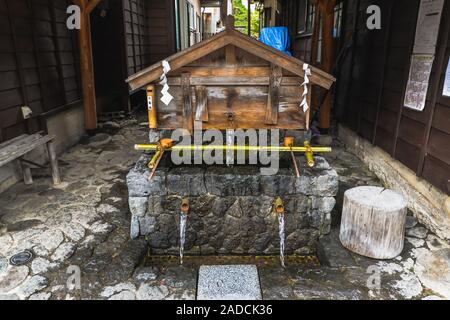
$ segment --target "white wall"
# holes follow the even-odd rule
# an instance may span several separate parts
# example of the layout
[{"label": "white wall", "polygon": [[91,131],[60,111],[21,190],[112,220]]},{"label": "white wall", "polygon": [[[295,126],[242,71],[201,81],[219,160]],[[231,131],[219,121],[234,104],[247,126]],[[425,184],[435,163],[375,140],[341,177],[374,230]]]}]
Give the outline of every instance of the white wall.
[{"label": "white wall", "polygon": [[221,8],[209,7],[204,9],[203,13],[207,13],[211,14],[212,19],[211,22],[211,29],[204,32],[210,32],[214,34],[219,32],[220,30],[221,32],[220,28],[217,28],[217,23],[221,20],[220,9]]}]

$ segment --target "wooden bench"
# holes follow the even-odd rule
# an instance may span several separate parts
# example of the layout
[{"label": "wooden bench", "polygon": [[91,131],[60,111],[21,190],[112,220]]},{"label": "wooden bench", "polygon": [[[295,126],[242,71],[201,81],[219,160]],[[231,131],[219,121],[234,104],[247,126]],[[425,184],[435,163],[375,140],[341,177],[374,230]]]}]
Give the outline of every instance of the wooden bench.
[{"label": "wooden bench", "polygon": [[24,156],[38,147],[43,146],[47,149],[52,174],[53,182],[56,186],[61,183],[61,178],[57,159],[53,140],[54,142],[55,137],[51,135],[46,135],[42,133],[38,133],[30,135],[25,134],[0,144],[0,167],[13,161],[17,161],[22,171],[25,184],[29,185],[33,183],[31,172],[30,164],[32,165],[41,166],[24,159]]}]

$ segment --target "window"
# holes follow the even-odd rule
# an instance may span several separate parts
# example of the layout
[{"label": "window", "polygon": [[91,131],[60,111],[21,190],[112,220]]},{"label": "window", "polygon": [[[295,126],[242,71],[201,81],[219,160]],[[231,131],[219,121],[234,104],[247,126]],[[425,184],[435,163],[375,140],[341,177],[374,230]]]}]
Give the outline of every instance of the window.
[{"label": "window", "polygon": [[179,0],[174,0],[175,2],[175,35],[176,49],[177,51],[181,51],[181,34],[180,21]]},{"label": "window", "polygon": [[197,19],[194,6],[188,1],[186,2],[187,24],[187,31],[188,39],[187,43],[188,47],[189,47],[197,43],[197,34],[196,36],[197,30]]},{"label": "window", "polygon": [[189,25],[189,29],[192,30],[196,30],[196,16],[194,6],[189,2],[187,2],[188,17]]},{"label": "window", "polygon": [[313,31],[315,11],[315,6],[311,4],[309,0],[300,0],[298,3],[298,13],[297,34],[300,35],[308,35],[312,33]]},{"label": "window", "polygon": [[342,26],[343,6],[343,2],[339,2],[334,9],[334,18],[333,37],[336,38],[340,38],[342,30]]}]

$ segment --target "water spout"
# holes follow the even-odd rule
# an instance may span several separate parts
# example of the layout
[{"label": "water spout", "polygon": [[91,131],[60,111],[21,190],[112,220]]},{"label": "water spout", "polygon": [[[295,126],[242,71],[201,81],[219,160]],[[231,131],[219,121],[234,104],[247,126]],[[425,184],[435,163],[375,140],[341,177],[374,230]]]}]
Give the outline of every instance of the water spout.
[{"label": "water spout", "polygon": [[285,268],[285,258],[284,254],[285,250],[285,210],[283,202],[281,198],[277,198],[275,201],[274,206],[274,210],[278,217],[279,227],[280,249],[280,261],[283,268]]},{"label": "water spout", "polygon": [[284,213],[278,215],[279,225],[280,246],[280,259],[282,267],[285,268],[285,259],[284,255],[285,247],[285,224]]},{"label": "water spout", "polygon": [[180,215],[180,265],[183,265],[184,252],[184,248],[186,237],[186,232],[187,220],[189,209],[189,203],[188,199],[183,199],[182,201]]}]

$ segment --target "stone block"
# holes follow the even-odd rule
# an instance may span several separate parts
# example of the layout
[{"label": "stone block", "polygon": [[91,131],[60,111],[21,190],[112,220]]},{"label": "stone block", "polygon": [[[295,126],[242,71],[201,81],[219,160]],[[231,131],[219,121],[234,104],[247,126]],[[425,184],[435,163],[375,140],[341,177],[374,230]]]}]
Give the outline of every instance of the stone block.
[{"label": "stone block", "polygon": [[256,196],[260,194],[260,173],[257,167],[209,167],[205,174],[205,180],[207,192],[210,194],[218,196]]},{"label": "stone block", "polygon": [[180,196],[189,196],[194,197],[202,195],[206,193],[206,188],[204,178],[204,170],[200,168],[194,167],[181,167],[170,170],[167,175],[167,187],[168,193]]},{"label": "stone block", "polygon": [[262,296],[257,267],[254,265],[226,265],[222,266],[200,266],[197,294],[197,300],[262,300]]},{"label": "stone block", "polygon": [[127,184],[130,198],[131,197],[160,196],[163,196],[167,194],[165,181],[166,177],[166,170],[162,169],[158,170],[154,177],[149,182],[149,172],[140,170],[139,167],[131,170],[127,176]]},{"label": "stone block", "polygon": [[131,212],[133,216],[141,217],[145,215],[147,211],[148,205],[148,197],[130,197],[129,200],[129,207]]},{"label": "stone block", "polygon": [[280,169],[277,175],[261,176],[261,190],[264,195],[276,197],[287,195],[291,195],[296,194],[296,182],[297,178],[292,174],[291,170],[287,169]]}]

